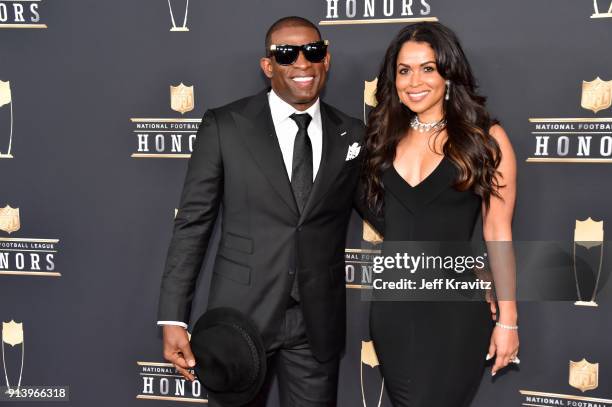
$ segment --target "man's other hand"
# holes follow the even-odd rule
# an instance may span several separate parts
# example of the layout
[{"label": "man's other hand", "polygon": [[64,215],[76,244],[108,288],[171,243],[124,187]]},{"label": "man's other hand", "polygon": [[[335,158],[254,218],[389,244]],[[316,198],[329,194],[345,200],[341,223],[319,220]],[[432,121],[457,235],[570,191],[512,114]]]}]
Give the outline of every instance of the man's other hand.
[{"label": "man's other hand", "polygon": [[188,380],[192,381],[196,378],[188,371],[195,366],[195,359],[192,353],[187,330],[180,326],[168,325],[163,325],[163,354],[165,359],[174,365],[178,372]]}]

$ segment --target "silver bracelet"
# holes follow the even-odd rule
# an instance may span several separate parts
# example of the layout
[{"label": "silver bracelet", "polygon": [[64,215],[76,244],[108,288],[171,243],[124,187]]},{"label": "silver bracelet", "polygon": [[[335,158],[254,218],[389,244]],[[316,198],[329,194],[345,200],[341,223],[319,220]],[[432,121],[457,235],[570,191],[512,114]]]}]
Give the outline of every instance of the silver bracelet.
[{"label": "silver bracelet", "polygon": [[509,325],[503,324],[499,322],[496,322],[496,326],[498,326],[498,327],[510,330],[518,330],[518,325]]}]

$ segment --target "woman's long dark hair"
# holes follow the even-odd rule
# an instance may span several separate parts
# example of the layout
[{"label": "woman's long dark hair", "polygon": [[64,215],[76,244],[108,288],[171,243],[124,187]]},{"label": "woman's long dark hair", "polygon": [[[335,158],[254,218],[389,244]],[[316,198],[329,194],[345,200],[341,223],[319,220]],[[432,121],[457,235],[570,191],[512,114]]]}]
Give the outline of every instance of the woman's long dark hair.
[{"label": "woman's long dark hair", "polygon": [[470,188],[481,197],[488,209],[491,195],[500,197],[496,189],[500,187],[497,178],[497,171],[501,158],[501,151],[495,139],[489,133],[489,128],[498,122],[490,118],[485,106],[486,98],[477,94],[476,90],[477,86],[469,64],[457,37],[450,29],[439,23],[422,22],[410,25],[401,30],[393,40],[387,50],[378,78],[376,97],[378,104],[369,115],[365,143],[366,156],[361,180],[365,183],[365,200],[370,209],[379,215],[382,209],[384,194],[382,180],[382,175],[385,170],[391,167],[395,157],[396,147],[407,131],[411,120],[416,115],[399,101],[395,83],[397,58],[403,44],[409,41],[429,43],[435,54],[437,69],[441,76],[451,82],[450,99],[443,102],[443,109],[448,137],[442,151],[460,171],[454,187],[460,190],[466,190]]}]

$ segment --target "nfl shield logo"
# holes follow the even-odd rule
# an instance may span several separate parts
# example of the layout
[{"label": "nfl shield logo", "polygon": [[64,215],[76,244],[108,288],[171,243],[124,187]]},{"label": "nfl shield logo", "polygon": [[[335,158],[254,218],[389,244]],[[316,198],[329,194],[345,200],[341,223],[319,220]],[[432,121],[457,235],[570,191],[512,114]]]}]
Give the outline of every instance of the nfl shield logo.
[{"label": "nfl shield logo", "polygon": [[366,124],[369,108],[373,108],[377,106],[376,93],[378,78],[373,79],[375,80],[369,81],[364,81],[364,85],[363,108],[363,120]]},{"label": "nfl shield logo", "polygon": [[383,238],[382,237],[370,224],[365,221],[363,221],[363,227],[362,240],[366,241],[372,244],[379,244],[383,242]]},{"label": "nfl shield logo", "polygon": [[598,386],[598,363],[589,363],[584,357],[580,362],[569,361],[569,384],[573,387],[578,389],[584,392],[588,390],[596,389]]},{"label": "nfl shield logo", "polygon": [[582,88],[581,106],[586,109],[591,110],[595,113],[608,108],[612,105],[612,81],[603,81],[598,77],[594,80],[589,82],[587,81],[583,81]]},{"label": "nfl shield logo", "polygon": [[194,87],[192,86],[187,87],[182,82],[177,86],[170,86],[171,104],[171,109],[180,113],[183,114],[190,111],[194,109]]},{"label": "nfl shield logo", "polygon": [[377,88],[378,78],[373,79],[375,80],[369,81],[364,81],[364,104],[371,107],[377,107],[376,92]]},{"label": "nfl shield logo", "polygon": [[5,207],[0,209],[0,229],[10,234],[20,229],[20,223],[19,208],[13,208],[8,205]]}]

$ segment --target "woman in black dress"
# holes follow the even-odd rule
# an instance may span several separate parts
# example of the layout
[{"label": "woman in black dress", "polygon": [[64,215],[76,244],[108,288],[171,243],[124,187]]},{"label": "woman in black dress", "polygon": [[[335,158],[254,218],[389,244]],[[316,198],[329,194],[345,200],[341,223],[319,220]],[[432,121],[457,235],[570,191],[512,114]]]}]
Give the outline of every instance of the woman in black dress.
[{"label": "woman in black dress", "polygon": [[[379,75],[376,96],[379,105],[371,112],[368,121],[362,182],[363,198],[371,213],[377,215],[380,222],[372,221],[388,241],[471,241],[478,216],[482,217],[484,239],[488,242],[512,240],[511,224],[516,190],[516,162],[510,141],[501,126],[491,119],[485,108],[485,98],[478,95],[470,66],[455,34],[440,23],[418,23],[402,29],[389,46]],[[512,299],[497,301],[498,323],[492,324],[488,303],[477,301],[448,302],[376,301],[371,303],[370,329],[389,396],[394,406],[427,407],[457,407],[469,405],[481,379],[486,359],[495,358],[491,371],[492,375],[510,363],[518,363],[517,303]]]}]

